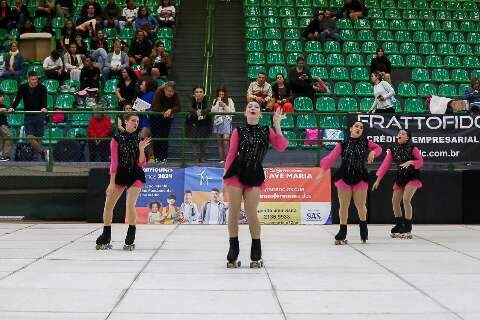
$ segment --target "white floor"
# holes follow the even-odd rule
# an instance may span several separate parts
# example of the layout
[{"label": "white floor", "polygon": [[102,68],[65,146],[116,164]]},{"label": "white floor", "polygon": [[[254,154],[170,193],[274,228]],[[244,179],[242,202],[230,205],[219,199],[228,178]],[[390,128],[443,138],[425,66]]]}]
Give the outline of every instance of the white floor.
[{"label": "white floor", "polygon": [[[367,245],[359,243],[358,226],[349,225],[349,246],[333,246],[333,236],[339,226],[264,226],[262,242],[266,267],[260,270],[242,269],[226,269],[227,236],[225,226],[139,226],[137,232],[137,250],[130,252],[121,251],[126,229],[122,224],[113,226],[114,251],[96,251],[94,241],[101,232],[101,224],[0,224],[0,319],[47,319],[134,320],[145,319],[180,320],[261,319],[269,320],[352,319],[427,320],[480,319],[480,226],[414,226],[415,239],[411,240],[389,239],[388,233],[391,226],[370,226],[370,239]],[[248,265],[250,241],[247,227],[241,226],[241,260]]]}]

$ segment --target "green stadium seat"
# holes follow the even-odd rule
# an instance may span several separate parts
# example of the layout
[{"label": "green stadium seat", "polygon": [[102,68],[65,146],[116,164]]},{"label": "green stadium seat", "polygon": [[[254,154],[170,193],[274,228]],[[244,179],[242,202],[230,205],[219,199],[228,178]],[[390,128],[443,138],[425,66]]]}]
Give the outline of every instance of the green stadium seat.
[{"label": "green stadium seat", "polygon": [[428,7],[427,0],[414,0],[414,8],[417,9],[427,9]]},{"label": "green stadium seat", "polygon": [[281,22],[280,18],[272,16],[263,19],[264,27],[267,28],[280,28],[281,26]]},{"label": "green stadium seat", "polygon": [[437,48],[437,54],[442,55],[452,55],[454,54],[454,50],[452,45],[449,43],[440,43]]},{"label": "green stadium seat", "polygon": [[396,5],[394,0],[381,0],[381,8],[384,9],[392,8],[396,8]]},{"label": "green stadium seat", "polygon": [[389,29],[388,21],[384,19],[375,19],[374,21],[373,19],[372,28],[374,30],[385,30]]},{"label": "green stadium seat", "polygon": [[432,81],[437,82],[443,83],[445,82],[449,82],[450,80],[449,74],[448,70],[444,69],[433,69],[432,72]]},{"label": "green stadium seat", "polygon": [[287,113],[286,115],[285,113],[285,118],[282,119],[280,123],[281,128],[284,129],[294,129],[295,125],[294,126],[294,121],[293,117],[291,113]]},{"label": "green stadium seat", "polygon": [[33,24],[35,28],[36,32],[42,32],[45,28],[47,25],[48,21],[47,17],[43,17],[44,16],[40,17],[35,17],[33,21]]},{"label": "green stadium seat", "polygon": [[319,97],[316,102],[316,111],[321,112],[336,112],[336,108],[335,101],[333,98],[329,97]]},{"label": "green stadium seat", "polygon": [[435,95],[437,94],[436,86],[430,83],[423,83],[419,85],[418,90],[418,96],[425,97]]},{"label": "green stadium seat", "polygon": [[369,72],[366,68],[362,67],[353,67],[351,71],[351,79],[354,81],[369,81]]},{"label": "green stadium seat", "polygon": [[288,130],[287,130],[283,132],[283,135],[288,139],[289,143],[287,147],[287,149],[295,149],[298,147],[298,143],[297,138],[295,132]]},{"label": "green stadium seat", "polygon": [[402,16],[401,15],[400,11],[396,9],[388,9],[384,11],[384,18],[387,19],[391,19],[389,20],[396,19],[397,19]]},{"label": "green stadium seat", "polygon": [[276,76],[276,75],[281,74],[285,77],[283,78],[287,78],[287,71],[285,67],[283,66],[271,66],[269,69],[268,76],[271,81],[275,80]]},{"label": "green stadium seat", "polygon": [[430,75],[427,69],[418,68],[412,70],[412,80],[416,82],[428,82],[432,79],[430,79]]},{"label": "green stadium seat", "polygon": [[377,46],[376,42],[364,42],[362,46],[362,51],[363,53],[372,54],[376,53],[377,47]]},{"label": "green stadium seat", "polygon": [[88,126],[91,116],[91,114],[77,113],[76,113],[72,115],[72,126],[77,127],[84,127]]},{"label": "green stadium seat", "polygon": [[375,41],[375,38],[372,31],[370,30],[360,30],[357,32],[358,40],[361,41]]},{"label": "green stadium seat", "polygon": [[370,8],[380,8],[380,6],[377,0],[365,0],[364,2],[367,7]]},{"label": "green stadium seat", "polygon": [[267,126],[272,127],[272,123],[271,116],[267,115],[265,115],[261,117],[259,121],[259,125]]},{"label": "green stadium seat", "polygon": [[455,86],[451,84],[442,84],[439,86],[438,93],[440,96],[449,97],[454,97],[457,95]]},{"label": "green stadium seat", "polygon": [[301,129],[313,128],[317,128],[318,126],[316,116],[311,114],[302,114],[304,115],[299,115],[297,118],[297,127]]},{"label": "green stadium seat", "polygon": [[452,43],[459,43],[463,44],[465,41],[465,39],[462,32],[450,32],[449,35],[449,42]]},{"label": "green stadium seat", "polygon": [[364,19],[359,19],[354,22],[354,29],[359,30],[367,30],[371,29],[370,20]]},{"label": "green stadium seat", "polygon": [[352,54],[347,55],[346,60],[346,62],[347,66],[352,67],[364,66],[365,65],[362,54],[354,53]]},{"label": "green stadium seat", "polygon": [[296,0],[295,2],[296,6],[301,7],[305,7],[310,8],[312,5],[312,1],[310,0]]},{"label": "green stadium seat", "polygon": [[283,54],[284,53],[269,53],[267,57],[267,64],[272,65],[284,65],[285,63],[285,58]]},{"label": "green stadium seat", "polygon": [[423,104],[421,99],[414,98],[412,99],[406,99],[405,101],[404,108],[404,112],[409,113],[422,113],[426,112],[426,108],[424,108]]},{"label": "green stadium seat", "polygon": [[394,42],[385,42],[383,45],[383,47],[385,54],[397,54],[399,53],[398,44]]},{"label": "green stadium seat", "polygon": [[297,29],[286,29],[284,33],[284,39],[287,40],[299,40],[301,39],[301,35],[299,30]]},{"label": "green stadium seat", "polygon": [[[157,34],[157,38],[166,39],[173,39],[174,36],[172,28],[162,28],[158,30]],[[111,31],[107,28],[103,30],[105,31],[109,30],[108,37],[107,34],[105,35],[109,38],[115,38],[116,36],[116,29],[114,29]]]},{"label": "green stadium seat", "polygon": [[7,122],[9,126],[14,127],[19,127],[24,125],[24,114],[14,113],[10,113],[8,114],[7,115]]},{"label": "green stadium seat", "polygon": [[411,40],[410,33],[407,31],[397,31],[395,34],[395,41],[400,42],[410,42]]},{"label": "green stadium seat", "polygon": [[[120,39],[123,41],[128,41],[132,39],[133,39],[134,35],[135,32],[133,28],[125,27],[120,31],[119,38]],[[258,17],[257,19],[259,19]]]},{"label": "green stadium seat", "polygon": [[263,52],[249,52],[247,56],[247,63],[250,65],[260,65],[265,64],[265,57]]},{"label": "green stadium seat", "polygon": [[338,42],[334,41],[328,41],[324,43],[324,52],[327,53],[339,53],[341,52],[340,45]]},{"label": "green stadium seat", "polygon": [[479,8],[478,7],[476,3],[472,1],[465,1],[463,4],[463,10],[468,11],[478,11]]},{"label": "green stadium seat", "polygon": [[290,41],[286,41],[285,50],[285,51],[289,53],[296,52],[302,52],[303,50],[302,44],[301,41],[297,40],[288,40]]},{"label": "green stadium seat", "polygon": [[309,24],[311,20],[311,18],[305,17],[299,19],[299,28],[306,28]]},{"label": "green stadium seat", "polygon": [[54,17],[51,21],[51,24],[53,29],[63,29],[65,25],[65,18],[57,16],[58,17]]},{"label": "green stadium seat", "polygon": [[369,97],[373,96],[373,87],[371,83],[367,82],[360,82],[356,84],[355,90],[355,94],[356,96],[365,97]]},{"label": "green stadium seat", "polygon": [[322,47],[320,42],[318,41],[306,41],[305,44],[304,48],[305,52],[310,53],[317,53],[322,52]]},{"label": "green stadium seat", "polygon": [[357,42],[348,41],[343,43],[343,53],[349,54],[350,53],[356,53],[360,52],[360,48]]},{"label": "green stadium seat", "polygon": [[463,83],[465,84],[460,84],[458,88],[458,95],[460,96],[464,96],[468,89],[469,90],[471,88],[470,84]]},{"label": "green stadium seat", "polygon": [[416,46],[414,43],[410,42],[405,42],[400,45],[400,53],[405,55],[412,54],[416,54],[417,52]]},{"label": "green stadium seat", "polygon": [[340,118],[337,116],[320,116],[318,119],[318,123],[320,128],[327,129],[338,129],[342,128],[342,126],[340,122]]},{"label": "green stadium seat", "polygon": [[[345,30],[340,30],[340,38],[344,41],[356,41],[357,39],[356,32],[353,30],[343,29]],[[359,39],[360,41],[360,38]]]},{"label": "green stadium seat", "polygon": [[330,79],[336,81],[349,81],[350,79],[349,73],[346,67],[332,67],[330,71]]},{"label": "green stadium seat", "polygon": [[423,61],[421,56],[417,55],[408,55],[406,58],[405,66],[408,68],[420,68],[424,66]]},{"label": "green stadium seat", "polygon": [[261,14],[260,7],[256,6],[245,6],[244,9],[244,13],[246,17],[257,17],[261,16]]},{"label": "green stadium seat", "polygon": [[44,130],[43,141],[43,143],[48,145],[51,144],[57,144],[59,140],[63,138],[64,137],[63,133],[63,129],[54,127],[49,127]]},{"label": "green stadium seat", "polygon": [[261,3],[262,6],[267,6],[271,7],[273,6],[277,6],[277,0],[262,0]]},{"label": "green stadium seat", "polygon": [[56,80],[44,80],[42,84],[46,87],[48,95],[49,94],[55,94],[58,92],[59,86],[59,82]]},{"label": "green stadium seat", "polygon": [[323,80],[325,80],[329,79],[329,77],[328,72],[326,67],[314,67],[312,68],[311,69],[311,76],[314,78],[319,77]]},{"label": "green stadium seat", "polygon": [[383,10],[378,8],[369,8],[368,18],[369,17],[371,19],[380,19],[384,18],[383,14]]},{"label": "green stadium seat", "polygon": [[[101,97],[101,101],[102,100],[105,102],[106,106],[107,109],[112,110],[117,110],[118,108],[118,101],[117,97],[113,94],[106,94]],[[262,67],[264,68],[263,65]],[[258,72],[257,75],[258,77]]]},{"label": "green stadium seat", "polygon": [[12,80],[6,79],[7,80],[3,80],[0,84],[0,91],[4,93],[5,94],[12,95],[17,93],[18,89],[18,84],[16,80]]},{"label": "green stadium seat", "polygon": [[62,86],[66,86],[72,88],[76,91],[80,90],[80,82],[76,80],[65,80],[62,85]]},{"label": "green stadium seat", "polygon": [[449,1],[447,2],[446,3],[446,9],[451,11],[455,11],[462,10],[462,7],[460,2],[456,1]]},{"label": "green stadium seat", "polygon": [[300,56],[304,57],[299,53],[295,52],[293,53],[289,53],[287,56],[287,63],[289,66],[293,66],[296,65],[296,59]]},{"label": "green stadium seat", "polygon": [[266,51],[269,52],[283,52],[283,46],[281,41],[275,40],[268,40],[266,43]]},{"label": "green stadium seat", "polygon": [[475,55],[480,55],[480,45],[476,45],[474,49]]},{"label": "green stadium seat", "polygon": [[78,138],[85,137],[87,136],[87,132],[85,128],[71,128],[67,131],[66,136],[66,137],[71,138]]},{"label": "green stadium seat", "polygon": [[246,39],[249,40],[260,40],[264,38],[263,29],[261,28],[250,28],[246,29]]},{"label": "green stadium seat", "polygon": [[311,66],[324,66],[325,64],[325,57],[320,53],[309,53],[307,57],[307,64]]},{"label": "green stadium seat", "polygon": [[415,85],[411,83],[407,83],[403,82],[399,84],[398,89],[398,95],[401,97],[415,97],[417,96],[416,89]]},{"label": "green stadium seat", "polygon": [[441,57],[436,55],[430,55],[426,57],[425,62],[425,66],[428,68],[436,68],[443,67],[443,63]]},{"label": "green stadium seat", "polygon": [[114,94],[116,91],[117,86],[119,82],[119,80],[117,79],[110,79],[105,82],[105,85],[103,91],[104,94]]},{"label": "green stadium seat", "polygon": [[419,53],[423,55],[434,55],[436,54],[436,50],[435,46],[431,43],[421,43],[419,46]]},{"label": "green stadium seat", "polygon": [[313,111],[313,103],[310,97],[298,97],[294,99],[294,109],[295,111],[306,112]]},{"label": "green stadium seat", "polygon": [[360,112],[364,112],[365,113],[369,111],[373,105],[375,99],[370,97],[371,98],[361,98],[359,106]]},{"label": "green stadium seat", "polygon": [[353,95],[353,91],[352,84],[349,82],[336,82],[334,86],[334,91],[335,95],[340,96],[351,96]]},{"label": "green stadium seat", "polygon": [[397,54],[393,55],[390,55],[389,58],[391,62],[392,66],[392,67],[397,68],[401,68],[405,67],[405,63],[402,55],[398,55]]},{"label": "green stadium seat", "polygon": [[282,38],[282,34],[280,30],[275,28],[267,28],[265,31],[265,39],[268,40],[281,40]]},{"label": "green stadium seat", "polygon": [[261,27],[263,26],[262,19],[258,17],[247,17],[246,20],[246,27],[249,28],[254,28]]},{"label": "green stadium seat", "polygon": [[466,83],[470,82],[470,79],[466,70],[462,69],[455,69],[451,71],[451,81],[457,83]]},{"label": "green stadium seat", "polygon": [[388,41],[393,41],[394,39],[392,32],[388,30],[381,30],[377,32],[377,41],[383,41],[381,42]]},{"label": "green stadium seat", "polygon": [[355,98],[347,97],[343,97],[338,100],[338,111],[341,112],[358,112],[358,106],[357,102]]},{"label": "green stadium seat", "polygon": [[340,54],[331,54],[327,56],[327,65],[332,66],[343,66],[345,65],[345,61],[343,56]]},{"label": "green stadium seat", "polygon": [[262,14],[262,16],[267,17],[277,17],[279,16],[278,9],[276,7],[270,6],[266,6],[268,7],[263,7]]},{"label": "green stadium seat", "polygon": [[445,43],[448,41],[446,33],[441,31],[435,31],[437,32],[432,32],[431,37],[431,41],[435,43]]},{"label": "green stadium seat", "polygon": [[408,30],[415,31],[422,31],[424,30],[424,26],[422,21],[420,20],[410,20],[407,26]]},{"label": "green stadium seat", "polygon": [[62,94],[57,97],[57,99],[55,105],[56,108],[59,108],[63,110],[69,110],[73,109],[75,98],[73,95],[69,94]]},{"label": "green stadium seat", "polygon": [[415,31],[412,38],[413,42],[422,43],[426,43],[430,41],[430,40],[428,32],[424,31]]},{"label": "green stadium seat", "polygon": [[282,19],[282,27],[285,29],[289,29],[289,28],[293,29],[294,28],[298,28],[299,26],[299,22],[297,18],[291,17],[286,18]]},{"label": "green stadium seat", "polygon": [[416,10],[409,9],[407,10],[403,10],[402,17],[405,20],[413,20],[418,18]]},{"label": "green stadium seat", "polygon": [[480,43],[480,33],[472,32],[473,33],[469,33],[467,37],[467,43],[470,44],[475,44]]},{"label": "green stadium seat", "polygon": [[475,22],[471,21],[461,21],[460,24],[460,30],[463,32],[474,32],[478,31],[476,26]]},{"label": "green stadium seat", "polygon": [[278,6],[282,7],[283,6],[290,6],[290,7],[294,6],[293,0],[278,0]]},{"label": "green stadium seat", "polygon": [[295,10],[294,8],[290,7],[281,7],[279,12],[279,16],[282,17],[292,17],[296,15]]},{"label": "green stadium seat", "polygon": [[313,16],[313,12],[312,8],[311,8],[301,7],[303,8],[299,8],[297,12],[297,17],[306,17],[311,18]]},{"label": "green stadium seat", "polygon": [[473,55],[473,52],[471,46],[467,44],[461,43],[462,44],[458,44],[456,48],[456,54],[462,56],[469,56]]},{"label": "green stadium seat", "polygon": [[431,32],[440,30],[442,29],[441,26],[440,22],[435,20],[426,20],[424,24],[424,29],[427,31],[431,31]]},{"label": "green stadium seat", "polygon": [[465,58],[464,56],[463,63],[464,67],[471,69],[475,69],[480,68],[480,63],[479,58],[471,56],[466,56]]},{"label": "green stadium seat", "polygon": [[448,68],[460,68],[462,67],[462,63],[461,62],[460,57],[456,56],[446,56],[444,59],[444,66]]},{"label": "green stadium seat", "polygon": [[264,51],[264,46],[263,41],[257,40],[250,40],[248,41],[247,42],[247,51],[252,52],[260,52]]},{"label": "green stadium seat", "polygon": [[389,27],[392,30],[406,30],[407,28],[407,26],[404,20],[400,20],[396,19],[398,20],[391,20]]},{"label": "green stadium seat", "polygon": [[313,7],[318,8],[325,8],[329,6],[328,0],[313,0]]},{"label": "green stadium seat", "polygon": [[447,20],[451,19],[451,15],[450,12],[441,10],[437,10],[436,13],[436,19],[439,20]]},{"label": "green stadium seat", "polygon": [[351,29],[353,28],[352,23],[350,19],[339,19],[336,24],[338,29]]},{"label": "green stadium seat", "polygon": [[442,28],[444,31],[453,32],[457,32],[455,31],[459,30],[459,26],[458,26],[457,22],[448,20],[449,21],[444,21],[442,24]]}]

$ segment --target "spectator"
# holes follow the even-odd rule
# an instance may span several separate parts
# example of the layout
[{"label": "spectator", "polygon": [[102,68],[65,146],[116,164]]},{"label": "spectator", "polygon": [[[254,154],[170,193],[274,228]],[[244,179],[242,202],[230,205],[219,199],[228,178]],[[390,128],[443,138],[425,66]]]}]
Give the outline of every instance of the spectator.
[{"label": "spectator", "polygon": [[5,58],[5,71],[1,77],[5,79],[10,79],[19,80],[23,70],[24,57],[18,50],[17,42],[12,42],[11,45],[10,50]]},{"label": "spectator", "polygon": [[103,69],[103,75],[106,80],[110,79],[110,77],[115,76],[121,76],[121,72],[128,67],[128,56],[125,52],[121,51],[121,44],[120,40],[115,40],[113,45],[114,49],[113,52],[108,54],[105,65]]},{"label": "spectator", "polygon": [[[196,86],[193,91],[192,103],[190,112],[186,119],[186,131],[188,138],[193,139],[208,138],[211,132],[211,119],[209,115],[208,104],[208,99],[205,94],[205,89],[200,86]],[[193,161],[200,163],[205,162],[205,141],[201,140],[192,140],[192,149]]]},{"label": "spectator", "polygon": [[56,0],[56,15],[61,17],[65,17],[70,16],[73,12],[73,1],[71,0]]},{"label": "spectator", "polygon": [[305,67],[305,63],[304,58],[298,57],[296,61],[297,65],[289,71],[288,76],[289,82],[289,86],[291,90],[293,98],[300,97],[309,97],[314,100],[314,91],[313,80],[310,73],[309,69]]},{"label": "spectator", "polygon": [[54,14],[55,10],[55,0],[37,0],[36,4],[35,17],[40,17],[42,16],[49,17]]},{"label": "spectator", "polygon": [[92,36],[94,32],[96,26],[98,13],[95,10],[95,6],[91,4],[85,4],[87,5],[87,9],[86,14],[81,15],[81,16],[77,21],[76,26],[77,24],[76,30],[86,36]]},{"label": "spectator", "polygon": [[161,41],[157,41],[157,42],[150,58],[152,62],[152,67],[154,68],[158,68],[161,77],[167,77],[169,73],[170,63],[171,61],[170,56],[165,50],[164,43]]},{"label": "spectator", "polygon": [[47,106],[47,90],[44,85],[40,84],[36,72],[30,71],[28,74],[28,82],[21,85],[20,86],[15,99],[9,111],[10,112],[14,112],[22,99],[24,106],[24,111],[31,111],[40,112],[42,113],[25,114],[24,119],[24,127],[27,140],[32,147],[34,152],[41,155],[42,159],[48,160],[47,151],[42,149],[42,139],[44,134],[45,124],[45,113],[48,111]]},{"label": "spectator", "polygon": [[105,63],[107,59],[107,51],[109,51],[108,45],[105,39],[105,36],[102,30],[97,30],[96,35],[96,37],[92,39],[91,43],[91,47],[92,51],[90,55],[92,59],[100,69],[103,69]]},{"label": "spectator", "polygon": [[130,27],[134,24],[133,23],[138,15],[138,8],[137,8],[134,0],[128,0],[127,3],[127,7],[125,7],[122,11],[122,15],[119,22],[121,28],[123,28],[126,26]]},{"label": "spectator", "polygon": [[12,11],[8,4],[9,3],[5,0],[1,0],[0,3],[0,28],[11,30],[13,24],[12,15]]},{"label": "spectator", "polygon": [[65,24],[65,27],[62,29],[60,43],[60,47],[65,50],[67,49],[70,43],[74,43],[77,34],[75,29],[71,20],[67,20]]},{"label": "spectator", "polygon": [[128,104],[132,105],[137,96],[138,92],[137,87],[137,78],[135,74],[131,68],[126,68],[121,71],[121,79],[117,86],[116,93],[115,93],[121,106]]},{"label": "spectator", "polygon": [[204,224],[226,224],[226,211],[227,209],[224,203],[220,201],[220,192],[218,188],[213,188],[210,194],[210,199],[203,207],[202,213],[200,218],[199,223]]},{"label": "spectator", "polygon": [[143,58],[143,57],[148,56],[146,57],[150,56],[152,50],[151,45],[147,39],[146,40],[145,33],[142,31],[137,31],[135,40],[132,43],[129,49],[129,53],[130,65],[132,65],[139,64]]},{"label": "spectator", "polygon": [[355,21],[361,18],[366,18],[368,15],[368,8],[367,8],[362,0],[344,0],[344,5],[341,9],[336,16],[338,18],[349,18],[353,21]]},{"label": "spectator", "polygon": [[324,19],[323,17],[323,21],[320,22],[320,30],[319,39],[322,43],[329,39],[339,42],[341,41],[338,31],[336,23],[336,20],[329,14],[327,14],[323,13]]},{"label": "spectator", "polygon": [[[119,132],[124,132],[126,131],[125,126],[125,119],[123,115],[119,115],[117,119],[117,128]],[[132,105],[127,103],[127,104],[124,105],[123,110],[125,115],[130,113],[134,112]]]},{"label": "spectator", "polygon": [[[75,38],[75,42],[77,49],[77,53],[80,55],[82,59],[87,56],[88,52],[87,47],[83,39],[81,34],[76,34]],[[68,50],[68,47],[67,48]]]},{"label": "spectator", "polygon": [[[161,138],[165,139],[168,138],[173,118],[174,113],[181,111],[179,98],[175,90],[173,82],[167,82],[156,90],[153,102],[151,107],[152,111],[161,113],[162,114],[150,116],[152,138]],[[164,140],[162,141],[154,141],[154,152],[156,161],[165,164],[168,157],[168,140]]]},{"label": "spectator", "polygon": [[4,162],[5,161],[11,161],[10,155],[11,149],[13,143],[11,138],[12,136],[8,125],[6,113],[8,109],[4,104],[4,94],[0,90],[0,161]]},{"label": "spectator", "polygon": [[376,52],[376,56],[371,60],[370,71],[370,73],[374,73],[374,72],[378,71],[382,73],[382,76],[385,81],[391,82],[391,63],[389,59],[385,56],[384,51],[382,48],[378,48]]},{"label": "spectator", "polygon": [[193,224],[197,224],[200,217],[200,214],[197,206],[192,200],[193,196],[191,190],[186,190],[184,194],[184,201],[181,206],[181,210],[183,219],[183,223]]},{"label": "spectator", "polygon": [[383,113],[395,113],[394,104],[395,100],[395,92],[392,86],[388,82],[383,80],[383,76],[381,72],[377,71],[371,74],[371,80],[374,85],[373,92],[374,90],[374,97],[375,99],[370,112]]},{"label": "spectator", "polygon": [[45,72],[45,74],[47,78],[56,80],[61,81],[65,79],[65,75],[64,66],[59,54],[57,50],[52,50],[51,55],[46,58],[43,62],[43,68]]},{"label": "spectator", "polygon": [[149,37],[153,37],[155,34],[158,28],[158,24],[157,20],[153,17],[149,15],[148,11],[146,6],[140,6],[138,10],[138,15],[135,21],[134,22],[134,27],[135,31],[144,31]]},{"label": "spectator", "polygon": [[5,58],[4,56],[0,54],[0,78],[2,78],[3,73],[4,75],[5,69]]},{"label": "spectator", "polygon": [[89,0],[82,6],[80,14],[82,16],[86,16],[88,12],[88,9],[90,5],[94,6],[94,10],[97,15],[100,16],[102,15],[102,9],[101,5],[94,0]]},{"label": "spectator", "polygon": [[22,4],[22,0],[15,0],[15,5],[10,9],[12,9],[11,14],[11,19],[15,26],[20,29],[24,27],[26,20],[31,20],[32,18],[29,13],[26,5]]},{"label": "spectator", "polygon": [[71,80],[73,80],[80,81],[80,77],[81,71],[83,67],[83,64],[81,56],[77,52],[77,47],[76,43],[69,44],[69,48],[67,52],[64,56],[64,66],[66,71],[69,75]]},{"label": "spectator", "polygon": [[266,82],[266,73],[260,72],[256,80],[249,85],[247,92],[247,102],[256,101],[261,106],[262,110],[271,110],[275,101],[272,98],[272,88],[270,84]]},{"label": "spectator", "polygon": [[135,70],[135,73],[139,79],[149,79],[151,78],[150,75],[152,67],[151,61],[149,57],[145,57],[141,60],[140,67],[140,68]]},{"label": "spectator", "polygon": [[[216,115],[213,120],[213,133],[218,136],[218,147],[220,159],[220,163],[224,163],[229,149],[229,145],[230,137],[232,130],[232,115]],[[235,111],[234,103],[232,99],[228,97],[226,88],[219,88],[216,92],[216,98],[213,103],[211,110],[212,113],[231,113]]]},{"label": "spectator", "polygon": [[157,84],[157,86],[159,86],[163,85],[164,82],[161,78],[159,69],[156,67],[152,67],[150,74],[152,80],[154,80]]},{"label": "spectator", "polygon": [[87,130],[87,134],[89,138],[95,138],[95,140],[90,140],[88,141],[90,160],[92,162],[97,162],[99,157],[101,162],[109,162],[109,141],[101,138],[106,138],[111,136],[112,132],[112,127],[110,118],[106,115],[101,112],[98,108],[90,120]]},{"label": "spectator", "polygon": [[272,110],[274,113],[277,109],[281,109],[284,113],[289,112],[294,112],[293,108],[291,91],[282,74],[276,74],[276,82],[272,86],[272,90],[273,94],[272,96],[275,102]]},{"label": "spectator", "polygon": [[97,90],[100,86],[100,72],[99,68],[95,66],[92,62],[92,60],[90,57],[86,57],[84,61],[84,66],[82,70],[81,69],[80,80],[81,88],[82,90],[86,88],[97,88]]},{"label": "spectator", "polygon": [[170,0],[162,0],[162,5],[160,5],[157,11],[158,15],[157,17],[159,24],[159,25],[162,29],[164,27],[168,27],[172,28],[175,23],[175,12],[176,10],[174,5],[172,5]]},{"label": "spectator", "polygon": [[463,99],[468,101],[470,111],[474,113],[474,114],[478,114],[480,111],[480,80],[474,77],[471,80],[471,87],[465,90],[465,95]]},{"label": "spectator", "polygon": [[[145,108],[145,112],[150,112],[154,97],[157,86],[156,82],[153,80],[142,80],[140,86],[140,98],[144,101],[150,104],[150,108],[146,109]],[[140,134],[141,138],[152,137],[151,130],[151,125],[149,116],[142,113],[139,117],[139,124]],[[149,162],[154,162],[153,148],[149,146],[145,149],[148,156]]]},{"label": "spectator", "polygon": [[116,6],[115,0],[108,0],[108,2],[105,8],[104,13],[104,26],[107,27],[119,29],[119,24],[120,10],[117,5]]}]

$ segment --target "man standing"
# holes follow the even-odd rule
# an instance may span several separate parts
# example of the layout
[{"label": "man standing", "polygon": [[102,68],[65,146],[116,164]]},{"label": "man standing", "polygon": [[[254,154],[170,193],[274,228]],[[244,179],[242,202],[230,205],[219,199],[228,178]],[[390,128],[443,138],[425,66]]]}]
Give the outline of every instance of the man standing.
[{"label": "man standing", "polygon": [[199,213],[197,205],[192,201],[192,191],[190,190],[186,190],[184,194],[184,201],[181,206],[182,216],[183,214],[184,223],[193,224],[197,224],[200,217],[200,213]]},{"label": "man standing", "polygon": [[211,200],[205,203],[199,223],[206,224],[226,224],[226,207],[224,203],[220,201],[220,192],[218,188],[213,188],[211,192]]}]

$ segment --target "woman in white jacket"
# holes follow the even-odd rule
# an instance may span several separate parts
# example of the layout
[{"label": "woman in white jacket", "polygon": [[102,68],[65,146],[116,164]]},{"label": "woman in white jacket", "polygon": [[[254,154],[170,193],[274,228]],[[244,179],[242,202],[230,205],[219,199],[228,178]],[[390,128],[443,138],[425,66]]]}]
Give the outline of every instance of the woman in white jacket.
[{"label": "woman in white jacket", "polygon": [[[213,124],[213,133],[217,135],[219,139],[218,142],[218,147],[220,159],[220,163],[224,163],[227,154],[229,149],[229,145],[230,137],[232,130],[232,116],[225,115],[225,116],[218,115],[214,117]],[[235,111],[234,103],[232,99],[228,97],[227,93],[226,88],[219,88],[216,92],[216,97],[213,103],[212,107],[211,112],[216,113],[230,113]]]},{"label": "woman in white jacket", "polygon": [[64,61],[65,71],[70,75],[70,79],[80,81],[80,77],[81,71],[83,67],[83,62],[80,55],[78,54],[77,53],[77,46],[75,43],[71,43],[69,46],[68,50],[64,56]]},{"label": "woman in white jacket", "polygon": [[396,100],[395,97],[395,92],[393,88],[389,82],[383,80],[383,75],[380,71],[376,71],[371,74],[371,80],[374,86],[374,94],[375,100],[369,112],[372,113],[374,112],[379,113],[395,113],[394,104]]}]

